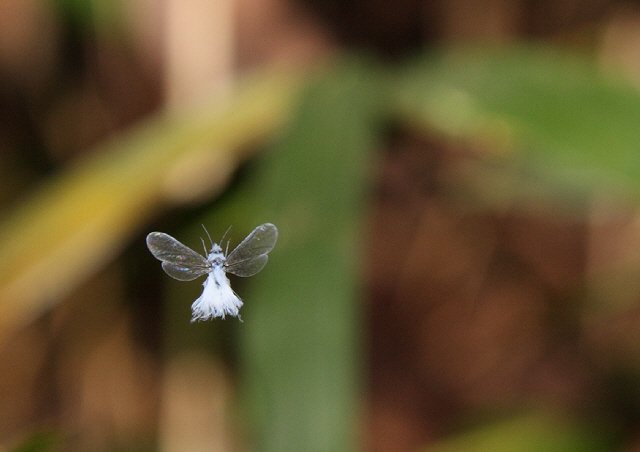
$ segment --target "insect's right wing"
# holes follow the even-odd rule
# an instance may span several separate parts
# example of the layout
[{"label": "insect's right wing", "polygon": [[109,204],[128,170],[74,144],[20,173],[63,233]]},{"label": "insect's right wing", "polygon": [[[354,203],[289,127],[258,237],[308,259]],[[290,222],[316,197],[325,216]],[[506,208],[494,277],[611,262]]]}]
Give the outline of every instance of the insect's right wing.
[{"label": "insect's right wing", "polygon": [[268,222],[257,227],[227,256],[224,269],[228,272],[238,276],[245,277],[251,276],[259,272],[266,264],[268,260],[268,253],[274,248],[278,235],[278,231],[275,225]]},{"label": "insect's right wing", "polygon": [[153,232],[148,234],[146,239],[147,245],[150,251],[158,260],[162,261],[162,268],[168,275],[176,279],[184,281],[192,280],[210,271],[210,265],[206,258],[188,247],[169,235],[161,232]]},{"label": "insect's right wing", "polygon": [[259,272],[263,269],[266,264],[268,260],[268,255],[264,254],[237,263],[232,265],[225,266],[225,271],[241,277],[247,277],[252,276]]}]

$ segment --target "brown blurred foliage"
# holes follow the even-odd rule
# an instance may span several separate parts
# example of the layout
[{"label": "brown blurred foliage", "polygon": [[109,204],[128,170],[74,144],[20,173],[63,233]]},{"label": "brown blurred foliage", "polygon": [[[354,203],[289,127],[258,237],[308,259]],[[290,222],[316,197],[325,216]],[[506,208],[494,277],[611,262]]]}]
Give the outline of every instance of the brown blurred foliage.
[{"label": "brown blurred foliage", "polygon": [[[626,392],[626,378],[639,370],[627,361],[640,356],[638,294],[620,293],[621,308],[600,314],[586,309],[582,293],[592,270],[628,253],[640,237],[634,212],[601,223],[588,216],[568,219],[547,210],[516,206],[500,212],[472,208],[451,193],[453,169],[478,151],[434,137],[424,138],[400,126],[392,130],[374,183],[365,266],[366,354],[364,448],[371,451],[413,450],[449,434],[478,412],[506,410],[519,405],[555,404],[559,411],[594,411],[633,437],[640,424],[640,392]],[[42,178],[59,170],[90,146],[160,107],[175,87],[169,86],[163,2],[148,0],[127,1],[118,20],[96,10],[89,19],[57,2],[12,0],[0,2],[0,206],[10,209]],[[162,315],[155,305],[153,278],[137,271],[142,257],[131,251],[125,265],[113,264],[74,292],[64,303],[0,345],[0,442],[12,443],[35,429],[63,427],[79,450],[103,450],[137,443],[153,449],[161,435],[163,364]],[[498,45],[535,38],[584,49],[633,76],[640,52],[639,9],[631,3],[604,0],[518,1],[335,1],[240,0],[233,3],[231,22],[232,59],[218,67],[222,80],[263,65],[278,64],[306,66],[342,51],[365,50],[390,63],[426,48],[479,41]]]}]

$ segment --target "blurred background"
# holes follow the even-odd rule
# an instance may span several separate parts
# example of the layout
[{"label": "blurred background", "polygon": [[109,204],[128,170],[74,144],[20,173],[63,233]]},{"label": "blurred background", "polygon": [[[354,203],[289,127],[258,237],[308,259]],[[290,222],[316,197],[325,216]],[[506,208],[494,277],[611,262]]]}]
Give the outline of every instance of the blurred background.
[{"label": "blurred background", "polygon": [[[640,5],[629,1],[451,1],[139,0],[2,0],[0,6],[0,449],[11,451],[474,451],[640,451]],[[281,236],[265,270],[248,280],[232,277],[232,285],[244,302],[241,317],[190,324],[190,305],[201,292],[201,282],[178,282],[168,277],[146,248],[144,237],[153,230],[166,232],[199,251],[203,224],[217,240],[231,224],[232,246],[264,221],[277,224]]]}]

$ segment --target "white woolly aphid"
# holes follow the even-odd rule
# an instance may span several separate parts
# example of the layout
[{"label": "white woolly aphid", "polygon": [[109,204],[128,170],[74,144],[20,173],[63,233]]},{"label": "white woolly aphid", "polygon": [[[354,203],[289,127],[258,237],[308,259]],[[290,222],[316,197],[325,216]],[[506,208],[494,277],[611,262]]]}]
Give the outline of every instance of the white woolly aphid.
[{"label": "white woolly aphid", "polygon": [[229,254],[224,253],[221,247],[211,241],[211,249],[206,258],[169,235],[161,232],[153,232],[147,235],[147,245],[152,254],[162,262],[162,268],[169,276],[182,281],[189,281],[203,275],[207,274],[202,294],[192,305],[192,322],[228,316],[239,317],[239,310],[243,303],[231,288],[226,272],[243,277],[251,276],[259,272],[268,262],[268,253],[274,248],[278,235],[278,229],[272,224],[266,223],[257,227]]},{"label": "white woolly aphid", "polygon": [[227,314],[235,317],[239,315],[239,309],[243,304],[241,300],[232,289],[223,267],[225,259],[221,249],[218,245],[214,245],[207,259],[212,263],[212,268],[203,284],[204,289],[200,297],[196,299],[192,305],[192,322],[200,320],[207,320],[218,317],[224,319]]}]

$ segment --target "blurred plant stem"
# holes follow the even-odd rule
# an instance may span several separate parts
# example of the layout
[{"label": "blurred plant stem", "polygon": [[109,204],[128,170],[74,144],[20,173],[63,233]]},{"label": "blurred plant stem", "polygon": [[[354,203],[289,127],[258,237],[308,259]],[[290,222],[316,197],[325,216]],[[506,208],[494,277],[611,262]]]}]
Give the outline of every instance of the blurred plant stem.
[{"label": "blurred plant stem", "polygon": [[242,355],[245,405],[252,424],[253,451],[357,451],[356,427],[359,421],[362,326],[359,284],[362,259],[362,228],[368,205],[372,171],[375,165],[381,118],[386,102],[386,86],[376,66],[357,60],[342,62],[307,86],[288,127],[274,147],[261,161],[252,194],[239,199],[252,218],[251,225],[273,220],[280,230],[279,242],[264,273],[251,279],[242,293],[247,300],[243,312],[244,324],[240,331],[240,350]]},{"label": "blurred plant stem", "polygon": [[[243,83],[235,96],[226,100],[214,99],[193,110],[170,114],[161,114],[96,148],[38,188],[0,222],[0,338],[33,318],[58,301],[78,284],[116,256],[139,227],[148,221],[161,206],[175,197],[189,196],[183,191],[201,191],[203,183],[212,194],[223,189],[230,173],[254,151],[249,145],[273,133],[288,117],[291,104],[298,90],[299,80],[291,74],[271,73],[253,77]],[[203,179],[202,169],[212,169]]]}]

